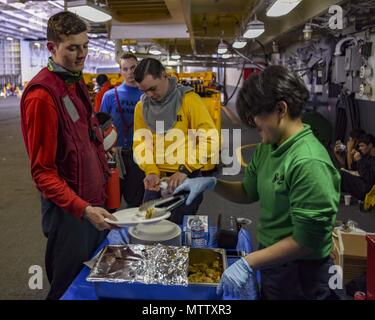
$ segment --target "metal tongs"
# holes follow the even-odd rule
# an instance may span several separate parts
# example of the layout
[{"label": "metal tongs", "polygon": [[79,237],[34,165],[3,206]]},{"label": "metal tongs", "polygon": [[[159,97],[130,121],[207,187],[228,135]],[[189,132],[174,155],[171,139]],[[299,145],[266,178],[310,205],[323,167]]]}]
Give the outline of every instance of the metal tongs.
[{"label": "metal tongs", "polygon": [[139,211],[144,212],[142,211],[146,211],[150,209],[155,209],[157,214],[152,217],[163,215],[166,212],[170,211],[182,205],[186,200],[189,193],[187,192],[182,192],[177,194],[170,197],[157,199],[148,201],[144,203],[139,207]]}]

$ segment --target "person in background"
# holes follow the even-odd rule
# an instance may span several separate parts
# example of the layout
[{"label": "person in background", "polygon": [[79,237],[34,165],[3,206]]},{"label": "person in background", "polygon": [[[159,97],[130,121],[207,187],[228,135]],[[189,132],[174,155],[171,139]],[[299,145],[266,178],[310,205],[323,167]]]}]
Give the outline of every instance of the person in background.
[{"label": "person in background", "polygon": [[122,171],[121,188],[121,193],[129,208],[139,206],[142,202],[144,194],[144,187],[143,185],[144,173],[133,160],[133,143],[134,109],[143,92],[137,88],[137,84],[134,78],[134,71],[138,63],[137,57],[131,53],[123,53],[119,61],[121,74],[125,81],[119,86],[108,91],[104,95],[100,109],[101,112],[105,112],[110,114],[117,129],[118,133],[118,139],[117,144],[125,170]]},{"label": "person in background", "polygon": [[237,99],[237,111],[242,121],[249,126],[257,128],[261,136],[261,142],[257,147],[247,168],[242,182],[218,180],[214,177],[204,177],[185,180],[174,192],[188,191],[187,205],[205,190],[212,189],[224,198],[236,203],[244,204],[260,201],[261,212],[256,235],[259,245],[259,249],[240,259],[224,271],[217,291],[231,296],[253,299],[259,295],[256,280],[256,270],[260,271],[261,299],[290,299],[294,300],[315,299],[333,299],[339,296],[329,287],[330,269],[333,263],[330,257],[332,246],[332,232],[334,227],[340,196],[340,176],[333,164],[326,149],[316,138],[308,125],[303,124],[300,116],[310,94],[299,76],[283,66],[269,66],[260,75],[253,75],[245,81]]},{"label": "person in background", "polygon": [[[200,171],[206,162],[218,153],[219,145],[218,134],[214,123],[207,109],[199,95],[193,92],[193,88],[177,84],[176,78],[168,76],[163,65],[158,60],[151,58],[141,60],[134,73],[139,87],[144,93],[135,110],[135,119],[134,126],[135,134],[133,147],[135,158],[140,167],[145,173],[144,185],[145,191],[144,201],[152,200],[161,197],[160,184],[161,180],[167,178],[169,194],[188,177],[196,177],[201,175]],[[202,194],[187,206],[182,206],[172,211],[170,220],[178,224],[182,224],[184,215],[195,215],[203,198]],[[188,129],[197,129],[197,136],[193,139],[196,143],[195,150],[202,151],[189,158],[188,144],[189,138]],[[174,133],[180,133],[181,139],[179,138],[175,141],[165,139],[161,152],[157,152],[156,138],[161,139]],[[152,139],[149,147],[142,139],[140,133],[144,131],[148,132]],[[152,148],[150,161],[142,161],[142,154],[148,147]],[[173,158],[177,161],[168,161],[168,158]],[[217,134],[210,136],[209,131]],[[201,157],[205,151],[206,156]]]},{"label": "person in background", "polygon": [[97,92],[95,96],[94,111],[95,113],[99,112],[102,100],[103,97],[105,93],[113,87],[110,82],[107,75],[103,74],[99,74],[96,79],[96,83],[97,83],[99,87],[99,91]]},{"label": "person in background", "polygon": [[340,167],[343,168],[350,170],[352,169],[353,157],[355,151],[358,146],[358,139],[367,133],[364,130],[360,129],[354,129],[356,130],[352,130],[349,134],[349,138],[347,142],[346,146],[340,141],[336,141],[336,143],[334,147],[334,154],[337,161]]},{"label": "person in background", "polygon": [[358,139],[358,151],[354,149],[353,156],[352,172],[341,170],[341,190],[350,194],[360,200],[364,200],[365,196],[375,184],[375,137],[369,134],[365,134]]},{"label": "person in background", "polygon": [[108,175],[107,161],[103,146],[103,138],[98,128],[98,123],[94,114],[86,86],[82,78],[82,72],[88,51],[87,24],[76,15],[70,12],[60,12],[49,18],[47,28],[47,48],[51,55],[47,67],[42,69],[27,85],[21,99],[21,124],[24,142],[30,161],[32,178],[41,194],[42,228],[47,240],[45,259],[45,266],[50,287],[47,299],[59,299],[83,267],[83,262],[88,260],[107,235],[107,230],[112,228],[104,219],[114,219],[110,213],[104,209],[106,182]]}]

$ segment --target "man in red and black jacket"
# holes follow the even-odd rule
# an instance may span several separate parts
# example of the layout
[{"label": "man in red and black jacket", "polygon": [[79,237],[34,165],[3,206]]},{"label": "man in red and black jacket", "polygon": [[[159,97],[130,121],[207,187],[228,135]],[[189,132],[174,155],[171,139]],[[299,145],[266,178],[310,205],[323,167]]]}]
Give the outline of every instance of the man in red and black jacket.
[{"label": "man in red and black jacket", "polygon": [[47,276],[51,286],[47,299],[59,299],[82,268],[82,263],[87,260],[93,252],[104,239],[110,226],[104,219],[113,217],[104,208],[106,196],[105,191],[108,170],[102,138],[97,121],[94,115],[86,87],[82,79],[82,72],[88,48],[87,24],[71,12],[61,12],[49,18],[47,30],[47,47],[51,54],[47,67],[43,69],[30,81],[23,94],[21,101],[21,124],[25,145],[30,160],[32,177],[41,195],[43,233],[48,237],[45,260]]}]

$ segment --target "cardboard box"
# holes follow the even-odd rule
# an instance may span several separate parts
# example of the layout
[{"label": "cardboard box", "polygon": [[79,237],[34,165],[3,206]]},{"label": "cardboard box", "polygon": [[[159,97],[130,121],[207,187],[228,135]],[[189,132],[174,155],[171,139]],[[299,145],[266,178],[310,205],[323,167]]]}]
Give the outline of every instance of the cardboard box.
[{"label": "cardboard box", "polygon": [[192,220],[196,217],[200,217],[199,218],[203,224],[204,228],[205,238],[205,246],[208,246],[209,240],[209,229],[208,216],[206,215],[185,215],[183,221],[183,236],[184,234],[183,240],[183,244],[186,246],[191,246],[191,224]]},{"label": "cardboard box", "polygon": [[335,265],[341,266],[343,273],[343,284],[345,285],[352,280],[360,276],[367,271],[367,248],[366,233],[361,233],[351,232],[349,233],[343,232],[336,228],[333,238],[333,247],[331,255],[334,261]]}]

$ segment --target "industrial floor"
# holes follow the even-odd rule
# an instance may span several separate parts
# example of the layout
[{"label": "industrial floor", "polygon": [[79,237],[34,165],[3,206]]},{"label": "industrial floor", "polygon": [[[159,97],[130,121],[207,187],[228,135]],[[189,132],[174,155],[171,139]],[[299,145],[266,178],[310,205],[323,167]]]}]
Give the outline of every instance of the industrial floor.
[{"label": "industrial floor", "polygon": [[[42,289],[31,290],[28,285],[30,277],[29,268],[34,265],[38,265],[44,268],[44,253],[46,242],[41,230],[41,225],[39,193],[35,188],[30,176],[28,161],[22,139],[19,114],[19,99],[15,97],[10,97],[6,99],[0,98],[0,299],[44,299],[48,290],[48,282],[45,276]],[[207,192],[198,213],[210,215],[211,224],[215,224],[219,213],[227,216],[247,217],[253,221],[249,228],[254,240],[255,226],[258,220],[260,211],[258,204],[246,205],[237,205],[224,200],[211,192]],[[347,207],[341,204],[337,219],[343,220],[351,219],[358,222],[358,227],[370,232],[375,232],[375,212],[363,213],[359,211],[358,204]],[[234,110],[233,101],[223,113],[223,128],[242,128],[242,145],[256,143],[259,138],[254,130],[248,129],[235,122],[233,116]],[[243,169],[238,176],[226,176],[225,179],[238,180],[242,178]],[[244,152],[244,158],[245,162],[249,160],[252,151],[249,149]]]}]

